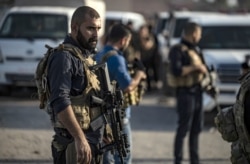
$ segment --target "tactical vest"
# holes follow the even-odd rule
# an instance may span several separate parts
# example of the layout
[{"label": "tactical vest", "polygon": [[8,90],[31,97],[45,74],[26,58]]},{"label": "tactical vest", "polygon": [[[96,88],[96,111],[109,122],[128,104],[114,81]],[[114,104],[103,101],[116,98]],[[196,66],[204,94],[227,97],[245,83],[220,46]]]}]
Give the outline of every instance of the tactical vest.
[{"label": "tactical vest", "polygon": [[50,56],[56,51],[69,51],[71,55],[73,55],[81,60],[86,74],[86,82],[87,84],[85,89],[81,95],[75,96],[70,96],[71,101],[71,105],[76,118],[80,126],[83,130],[87,130],[90,126],[90,122],[96,118],[101,115],[101,109],[98,107],[91,108],[90,102],[91,104],[90,96],[94,94],[97,95],[100,90],[100,84],[98,80],[96,75],[91,71],[89,67],[95,64],[91,57],[84,57],[82,54],[80,49],[70,44],[61,44],[55,48],[49,48],[43,59],[39,63],[36,70],[36,76],[35,76],[37,87],[40,103],[40,108],[43,109],[47,106],[46,110],[50,114],[53,126],[61,128],[65,128],[54,114],[48,103],[49,94],[49,90],[47,86],[47,77],[48,65],[47,63]]},{"label": "tactical vest", "polygon": [[[135,105],[139,105],[140,101],[141,101],[146,89],[146,81],[141,80],[139,84],[134,88],[135,89],[130,92],[126,92],[124,95],[124,97],[126,104],[127,104],[131,106]],[[132,65],[133,64],[128,64],[128,70],[132,78],[133,76],[134,78],[136,71]]]},{"label": "tactical vest", "polygon": [[[172,62],[171,60],[168,67],[167,76],[167,81],[170,87],[176,88],[177,87],[188,87],[192,86],[196,84],[200,84],[202,81],[205,75],[199,72],[194,72],[190,74],[183,76],[178,76],[178,77],[172,74],[171,67],[171,62]],[[191,61],[190,65],[193,66],[203,64],[201,57],[196,53],[197,52],[191,49],[188,49],[188,47],[182,44],[178,44],[180,45],[176,45],[176,47],[181,49],[182,53],[184,53],[188,54],[191,60],[189,61]]]},{"label": "tactical vest", "polygon": [[242,139],[246,140],[246,141],[250,142],[250,138],[249,133],[245,125],[245,118],[244,116],[245,110],[250,110],[250,109],[245,109],[244,104],[245,100],[245,96],[247,92],[250,88],[250,73],[248,73],[241,81],[241,86],[239,92],[237,96],[236,102],[234,105],[234,109],[235,123],[237,128],[236,128],[239,135],[239,138]]},{"label": "tactical vest", "polygon": [[249,73],[243,77],[241,81],[241,86],[239,92],[238,92],[236,101],[234,105],[223,109],[219,112],[215,118],[215,123],[218,129],[218,130],[221,134],[223,139],[229,142],[233,142],[231,146],[231,160],[232,164],[249,164],[250,162],[250,138],[249,133],[246,127],[244,114],[245,116],[245,110],[249,110],[250,109],[245,109],[244,102],[246,101],[245,98],[246,93],[249,91],[250,83],[250,73]]},{"label": "tactical vest", "polygon": [[[145,85],[146,84],[142,83],[138,85],[133,91],[124,93],[123,95],[124,99],[123,108],[127,108],[129,106],[133,105],[137,105],[139,104],[144,93],[144,89]],[[117,54],[117,52],[115,50],[111,50],[109,51],[105,54],[103,56],[101,60],[101,62],[106,62],[108,58],[112,56]],[[135,71],[133,67],[128,67],[128,70],[131,76],[132,76],[132,78],[135,73]]]},{"label": "tactical vest", "polygon": [[234,110],[233,106],[229,106],[229,107],[224,108],[218,112],[215,118],[214,119],[215,125],[216,125],[218,130],[221,134],[222,138],[226,141],[230,142],[234,142],[234,141],[238,140],[238,134],[236,130],[235,119],[233,110]]},{"label": "tactical vest", "polygon": [[250,101],[245,99],[246,97],[246,93],[249,91],[250,87],[250,73],[249,73],[245,75],[241,81],[241,86],[238,94],[237,97],[236,103],[234,105],[234,113],[236,129],[239,137],[239,143],[242,149],[243,153],[249,162],[250,162],[250,136],[245,123],[245,119],[244,114],[245,116],[245,110],[250,110],[245,108],[244,103],[246,101]]}]

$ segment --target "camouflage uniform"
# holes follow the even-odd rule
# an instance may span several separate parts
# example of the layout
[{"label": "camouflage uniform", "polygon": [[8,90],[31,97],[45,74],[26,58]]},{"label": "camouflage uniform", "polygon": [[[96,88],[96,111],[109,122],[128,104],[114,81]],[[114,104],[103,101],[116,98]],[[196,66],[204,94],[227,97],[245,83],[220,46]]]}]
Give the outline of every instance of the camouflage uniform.
[{"label": "camouflage uniform", "polygon": [[231,149],[231,160],[232,164],[249,164],[250,162],[250,138],[249,134],[250,126],[250,101],[249,103],[250,95],[250,91],[249,93],[250,85],[250,72],[247,73],[240,78],[241,84],[240,90],[239,91],[237,95],[236,101],[234,105],[226,108],[224,108],[220,111],[219,112],[215,118],[215,123],[218,129],[218,130],[221,134],[223,139],[229,142],[232,142]]}]

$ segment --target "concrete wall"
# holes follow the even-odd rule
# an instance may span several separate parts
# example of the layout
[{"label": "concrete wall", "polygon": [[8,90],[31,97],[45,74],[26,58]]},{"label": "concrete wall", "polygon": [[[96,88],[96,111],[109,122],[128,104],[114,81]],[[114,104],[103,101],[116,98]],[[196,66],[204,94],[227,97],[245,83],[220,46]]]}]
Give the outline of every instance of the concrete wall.
[{"label": "concrete wall", "polygon": [[[106,2],[106,9],[109,10],[131,11],[142,13],[147,16],[151,14],[151,16],[157,12],[175,10],[185,9],[198,10],[214,10],[219,9],[220,5],[220,3],[223,4],[223,9],[227,11],[227,6],[226,8],[224,4],[217,0],[217,4],[210,4],[205,0],[102,0]],[[0,0],[0,9],[3,4],[8,4],[8,5],[12,4],[19,5],[44,5],[59,6],[57,5],[63,6],[78,7],[76,6],[82,5],[84,0]],[[248,0],[238,0],[240,4],[244,4],[246,9],[248,5],[250,9],[250,1]]]},{"label": "concrete wall", "polygon": [[43,6],[61,6],[76,7],[84,4],[83,1],[84,0],[15,0],[14,3],[14,5],[21,6],[30,6],[34,5]]},{"label": "concrete wall", "polygon": [[113,10],[128,11],[133,11],[133,3],[136,3],[132,1],[134,0],[104,0],[106,3],[106,9],[109,10]]},{"label": "concrete wall", "polygon": [[114,10],[129,11],[133,11],[145,14],[146,15],[151,15],[157,12],[174,10],[175,9],[186,8],[188,7],[189,8],[196,4],[191,0],[105,0],[107,6],[107,10]]}]

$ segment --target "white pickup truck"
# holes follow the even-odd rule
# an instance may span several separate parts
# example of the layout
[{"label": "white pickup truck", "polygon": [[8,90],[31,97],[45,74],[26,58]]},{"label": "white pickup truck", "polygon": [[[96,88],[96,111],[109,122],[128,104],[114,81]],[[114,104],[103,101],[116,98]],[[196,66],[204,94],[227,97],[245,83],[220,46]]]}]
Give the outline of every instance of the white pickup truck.
[{"label": "white pickup truck", "polygon": [[[0,25],[0,88],[4,88],[8,92],[10,92],[12,88],[17,86],[26,87],[35,87],[34,75],[38,62],[43,56],[46,52],[45,43],[53,47],[59,45],[64,39],[67,34],[70,33],[70,28],[71,18],[76,8],[74,7],[36,6],[18,6],[13,7],[7,11],[1,20]],[[100,9],[100,4],[98,9],[98,11],[103,19],[105,12],[104,7]],[[105,29],[100,30],[100,35],[103,35]],[[94,6],[94,1],[90,1],[93,3]]]},{"label": "white pickup truck", "polygon": [[62,42],[64,38],[70,30],[70,25],[71,17],[75,9],[76,8],[56,7],[40,7],[14,7],[9,10],[5,15],[2,20],[0,24],[0,85],[5,87],[22,86],[34,86],[35,84],[33,80],[36,67],[39,60],[44,56],[42,55],[46,52],[45,43],[51,46],[55,46]]}]

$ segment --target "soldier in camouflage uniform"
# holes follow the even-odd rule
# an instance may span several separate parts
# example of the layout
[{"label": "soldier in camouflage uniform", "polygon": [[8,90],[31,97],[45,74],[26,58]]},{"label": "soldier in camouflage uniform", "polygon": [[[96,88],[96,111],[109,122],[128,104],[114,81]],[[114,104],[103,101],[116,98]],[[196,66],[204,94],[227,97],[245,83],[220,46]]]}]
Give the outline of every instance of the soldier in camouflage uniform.
[{"label": "soldier in camouflage uniform", "polygon": [[250,134],[249,136],[250,128],[250,100],[249,102],[250,96],[250,73],[248,69],[248,72],[242,72],[242,75],[239,80],[241,84],[239,91],[237,95],[235,104],[232,106],[227,107],[220,110],[215,118],[215,123],[221,135],[224,140],[232,143],[231,146],[231,160],[232,164],[249,164],[250,162]]}]

